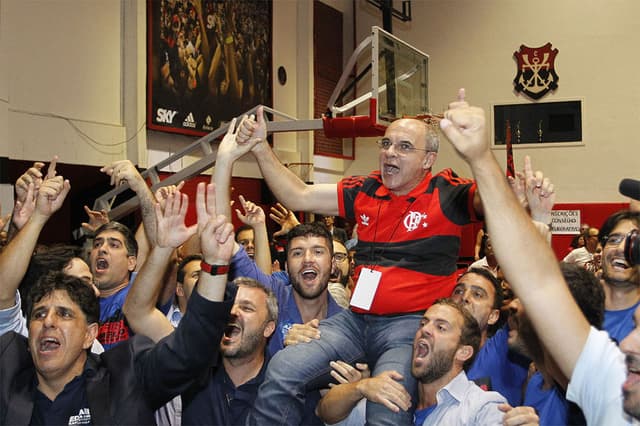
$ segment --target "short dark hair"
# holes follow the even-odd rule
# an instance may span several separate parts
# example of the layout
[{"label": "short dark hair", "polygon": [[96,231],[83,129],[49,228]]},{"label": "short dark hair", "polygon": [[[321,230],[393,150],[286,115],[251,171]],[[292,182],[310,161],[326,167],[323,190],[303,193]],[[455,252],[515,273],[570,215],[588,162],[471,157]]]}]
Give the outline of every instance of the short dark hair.
[{"label": "short dark hair", "polygon": [[291,242],[294,238],[311,236],[324,238],[332,256],[333,254],[333,239],[329,231],[323,223],[317,222],[312,222],[310,223],[303,223],[296,226],[287,233],[287,244],[286,251],[288,254]]},{"label": "short dark hair", "polygon": [[184,283],[185,273],[184,269],[187,264],[193,261],[202,261],[203,259],[202,254],[191,254],[182,259],[177,268],[177,282]]},{"label": "short dark hair", "polygon": [[79,306],[86,318],[88,324],[94,323],[98,323],[100,314],[100,308],[99,301],[93,289],[86,282],[79,278],[67,275],[59,271],[53,271],[41,277],[41,278],[33,285],[28,294],[26,299],[27,313],[26,317],[29,324],[34,305],[57,290],[66,291],[70,299]]},{"label": "short dark hair", "polygon": [[469,269],[462,274],[458,279],[458,280],[464,276],[471,273],[478,275],[482,277],[491,283],[495,291],[495,295],[493,305],[493,309],[499,309],[502,307],[503,299],[503,292],[501,284],[499,280],[488,269],[484,268],[475,267]]},{"label": "short dark hair", "polygon": [[[31,257],[27,270],[19,286],[21,300],[26,300],[28,294],[30,289],[38,279],[52,271],[63,271],[69,264],[73,258],[78,258],[83,259],[83,250],[77,246],[61,244],[55,244],[57,245],[45,246]],[[22,304],[22,312],[26,317],[26,304]]]},{"label": "short dark hair", "polygon": [[636,226],[640,228],[640,212],[638,212],[627,210],[621,210],[610,215],[605,221],[601,227],[599,234],[599,241],[604,248],[607,239],[609,235],[619,222],[626,220],[632,221]]},{"label": "short dark hair", "polygon": [[124,243],[127,250],[127,255],[137,257],[138,251],[138,245],[133,232],[126,226],[118,222],[114,221],[111,221],[107,223],[102,225],[96,230],[94,238],[98,238],[101,233],[108,231],[116,231],[120,233],[124,238]]},{"label": "short dark hair", "polygon": [[471,366],[480,348],[481,332],[479,324],[470,312],[461,305],[455,302],[450,298],[442,298],[435,301],[433,305],[444,305],[452,307],[458,311],[463,318],[463,325],[461,330],[460,345],[470,345],[473,349],[473,355],[463,363],[463,368],[465,371]]},{"label": "short dark hair", "polygon": [[581,310],[583,314],[591,325],[597,328],[601,328],[604,318],[604,310],[605,296],[603,288],[597,277],[593,273],[578,265],[561,262],[560,269],[572,295]]},{"label": "short dark hair", "polygon": [[237,228],[237,229],[235,232],[235,241],[238,242],[238,235],[242,232],[248,230],[250,230],[254,232],[254,236],[255,236],[255,232],[251,226],[245,224],[241,226]]}]

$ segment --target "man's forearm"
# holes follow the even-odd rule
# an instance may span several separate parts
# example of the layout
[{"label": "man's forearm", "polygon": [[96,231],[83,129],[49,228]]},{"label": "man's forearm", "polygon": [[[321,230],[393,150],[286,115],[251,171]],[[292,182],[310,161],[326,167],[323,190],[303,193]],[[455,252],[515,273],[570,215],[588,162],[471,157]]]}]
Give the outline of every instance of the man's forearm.
[{"label": "man's forearm", "polygon": [[317,405],[316,412],[319,417],[327,424],[334,424],[348,417],[353,409],[364,396],[358,389],[358,382],[353,383],[346,383],[337,385],[331,388],[328,393],[324,395]]},{"label": "man's forearm", "polygon": [[14,305],[15,301],[15,293],[27,269],[29,264],[40,233],[46,222],[46,218],[42,218],[35,214],[14,237],[0,254],[0,309],[5,309]]}]

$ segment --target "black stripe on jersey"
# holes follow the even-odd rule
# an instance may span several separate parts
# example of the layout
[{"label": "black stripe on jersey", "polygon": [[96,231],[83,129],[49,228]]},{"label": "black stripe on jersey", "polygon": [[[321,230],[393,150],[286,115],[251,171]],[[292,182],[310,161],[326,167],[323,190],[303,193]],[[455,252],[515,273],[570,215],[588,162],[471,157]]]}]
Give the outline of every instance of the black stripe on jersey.
[{"label": "black stripe on jersey", "polygon": [[[356,264],[371,264],[373,259],[377,259],[374,264],[387,267],[394,266],[412,270],[417,272],[439,276],[448,276],[456,271],[457,254],[460,247],[460,239],[456,236],[435,236],[424,239],[391,243],[371,243],[360,240],[357,247]],[[447,253],[456,253],[455,257],[447,254]],[[372,249],[374,254],[372,257]]]}]

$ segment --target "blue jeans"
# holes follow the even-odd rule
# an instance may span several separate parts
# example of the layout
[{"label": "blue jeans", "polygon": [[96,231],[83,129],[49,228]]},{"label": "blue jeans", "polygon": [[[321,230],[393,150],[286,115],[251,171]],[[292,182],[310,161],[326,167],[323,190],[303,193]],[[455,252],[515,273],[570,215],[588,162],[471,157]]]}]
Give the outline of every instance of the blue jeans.
[{"label": "blue jeans", "polygon": [[[411,314],[392,316],[379,316],[364,314],[356,314],[347,310],[320,322],[321,339],[310,342],[287,347],[276,354],[270,361],[264,382],[259,389],[254,408],[254,412],[249,421],[251,425],[300,425],[304,408],[305,394],[309,391],[326,386],[331,381],[329,361],[342,360],[351,364],[357,361],[366,361],[372,369],[372,376],[388,370],[396,370],[405,377],[402,383],[412,397],[413,402],[417,401],[417,384],[411,373],[411,361],[413,340],[422,315],[418,314]],[[367,423],[379,425],[413,425],[413,409],[407,412],[394,413],[380,404],[367,402]]]}]

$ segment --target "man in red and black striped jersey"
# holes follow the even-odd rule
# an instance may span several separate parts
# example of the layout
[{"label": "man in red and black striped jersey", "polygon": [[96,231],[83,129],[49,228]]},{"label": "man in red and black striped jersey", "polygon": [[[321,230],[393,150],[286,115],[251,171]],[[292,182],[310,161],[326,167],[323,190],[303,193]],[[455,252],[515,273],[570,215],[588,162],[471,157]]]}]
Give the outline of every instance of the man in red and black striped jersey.
[{"label": "man in red and black striped jersey", "polygon": [[[298,424],[304,401],[300,398],[310,381],[319,384],[318,376],[329,371],[328,362],[339,359],[349,362],[366,360],[374,367],[372,375],[389,370],[399,371],[404,378],[400,381],[415,399],[416,384],[410,372],[413,335],[423,313],[436,299],[449,296],[455,285],[455,274],[462,227],[475,220],[481,205],[474,181],[459,178],[450,168],[434,175],[431,169],[437,157],[439,141],[436,133],[422,121],[414,119],[400,119],[391,124],[380,141],[379,169],[369,175],[345,178],[337,184],[307,185],[281,163],[266,142],[266,124],[259,108],[257,121],[250,119],[244,121],[236,139],[221,144],[218,150],[217,164],[230,164],[246,152],[252,152],[268,185],[278,200],[291,209],[330,215],[339,215],[356,222],[358,226],[358,244],[356,248],[356,285],[351,301],[351,309],[321,323],[319,340],[285,349],[272,360],[256,404],[254,420],[257,424]],[[394,413],[380,404],[369,402],[367,408],[367,420],[374,423],[412,424],[412,410]]]}]

